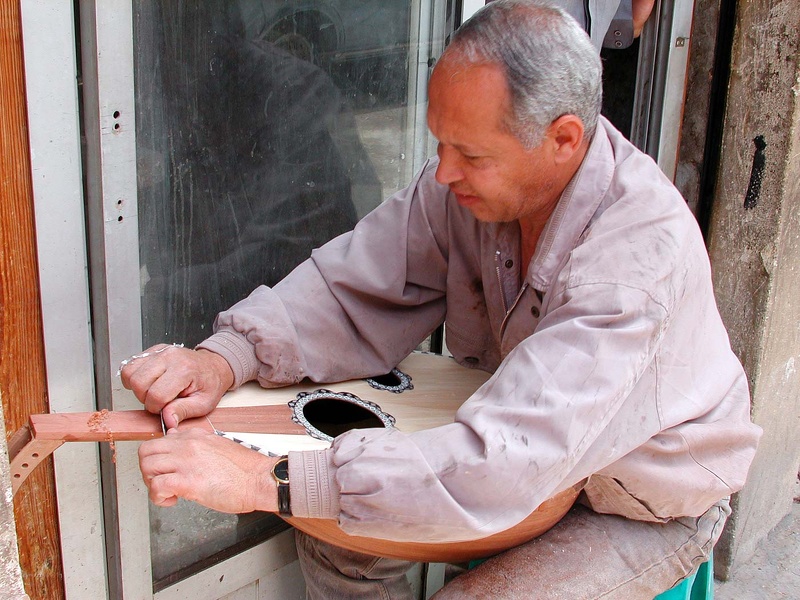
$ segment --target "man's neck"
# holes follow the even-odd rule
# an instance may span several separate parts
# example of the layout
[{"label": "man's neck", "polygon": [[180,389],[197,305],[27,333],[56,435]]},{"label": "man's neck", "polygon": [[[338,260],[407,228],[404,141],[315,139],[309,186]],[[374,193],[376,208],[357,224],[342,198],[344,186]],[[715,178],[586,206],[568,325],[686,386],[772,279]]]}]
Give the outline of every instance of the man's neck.
[{"label": "man's neck", "polygon": [[527,275],[527,271],[536,249],[541,234],[546,224],[546,221],[540,222],[538,221],[528,222],[524,219],[520,219],[519,223],[520,229],[520,257],[521,261],[520,276],[520,282],[522,283]]},{"label": "man's neck", "polygon": [[561,198],[561,196],[571,180],[577,173],[588,151],[590,143],[587,139],[570,162],[564,169],[554,189],[558,190],[550,202],[546,204],[546,209],[538,211],[534,214],[522,216],[518,221],[521,235],[520,254],[521,263],[520,276],[521,283],[525,279],[527,271],[536,249],[540,237],[549,219]]}]

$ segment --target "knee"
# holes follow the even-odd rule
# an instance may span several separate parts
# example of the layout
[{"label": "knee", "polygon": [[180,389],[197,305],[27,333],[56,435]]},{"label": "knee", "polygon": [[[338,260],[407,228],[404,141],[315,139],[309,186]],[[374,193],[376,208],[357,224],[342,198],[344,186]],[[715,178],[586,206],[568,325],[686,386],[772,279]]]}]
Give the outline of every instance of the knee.
[{"label": "knee", "polygon": [[501,580],[505,578],[494,571],[479,566],[459,575],[450,581],[440,590],[432,596],[432,600],[461,600],[468,598],[475,600],[493,600],[500,597],[509,597],[505,594],[508,590]]}]

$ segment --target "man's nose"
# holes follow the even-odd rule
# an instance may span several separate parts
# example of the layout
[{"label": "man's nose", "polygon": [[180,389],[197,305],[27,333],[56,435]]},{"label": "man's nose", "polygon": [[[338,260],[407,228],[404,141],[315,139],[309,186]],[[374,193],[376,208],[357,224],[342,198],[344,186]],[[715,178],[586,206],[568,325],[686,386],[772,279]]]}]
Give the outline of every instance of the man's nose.
[{"label": "man's nose", "polygon": [[440,144],[438,148],[439,164],[436,171],[435,178],[440,184],[447,185],[457,182],[463,179],[463,173],[460,164],[459,155],[457,150]]}]

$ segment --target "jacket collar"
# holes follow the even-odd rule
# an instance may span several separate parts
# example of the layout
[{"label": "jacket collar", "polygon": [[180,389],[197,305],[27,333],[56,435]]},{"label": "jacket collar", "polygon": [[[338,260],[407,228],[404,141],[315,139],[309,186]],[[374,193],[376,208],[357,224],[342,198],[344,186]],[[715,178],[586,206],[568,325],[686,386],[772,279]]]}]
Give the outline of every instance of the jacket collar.
[{"label": "jacket collar", "polygon": [[544,291],[548,289],[554,276],[560,269],[567,254],[572,251],[607,193],[615,170],[614,153],[605,127],[611,126],[605,118],[600,117],[595,133],[580,168],[565,189],[542,233],[528,271],[529,280],[535,288]]}]

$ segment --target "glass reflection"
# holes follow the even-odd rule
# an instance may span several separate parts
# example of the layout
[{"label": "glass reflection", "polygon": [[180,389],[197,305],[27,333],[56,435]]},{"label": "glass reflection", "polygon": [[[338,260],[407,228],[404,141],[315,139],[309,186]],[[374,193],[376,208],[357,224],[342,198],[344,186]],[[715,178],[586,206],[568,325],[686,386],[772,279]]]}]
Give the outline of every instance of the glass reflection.
[{"label": "glass reflection", "polygon": [[[373,159],[385,165],[403,156],[405,109],[408,93],[409,2],[320,1],[313,12],[302,2],[134,0],[134,12],[137,158],[143,346],[180,341],[191,347],[209,335],[214,316],[262,284],[273,285],[311,254],[311,250],[346,230],[382,200],[384,192],[397,190],[397,182],[376,175]],[[222,515],[186,501],[171,509],[151,508],[151,540],[154,578],[157,590],[245,538],[269,535],[281,521],[275,517]],[[390,177],[396,177],[401,169],[389,164]],[[362,143],[359,125],[368,141]]]},{"label": "glass reflection", "polygon": [[381,201],[381,186],[357,132],[353,112],[327,72],[261,39],[247,39],[238,6],[227,2],[161,2],[146,7],[152,14],[145,20],[142,10],[137,21],[137,127],[143,310],[145,346],[178,340],[192,346],[205,337],[215,314],[245,296],[259,284],[273,285],[322,243],[354,226],[358,212],[365,213]]}]

